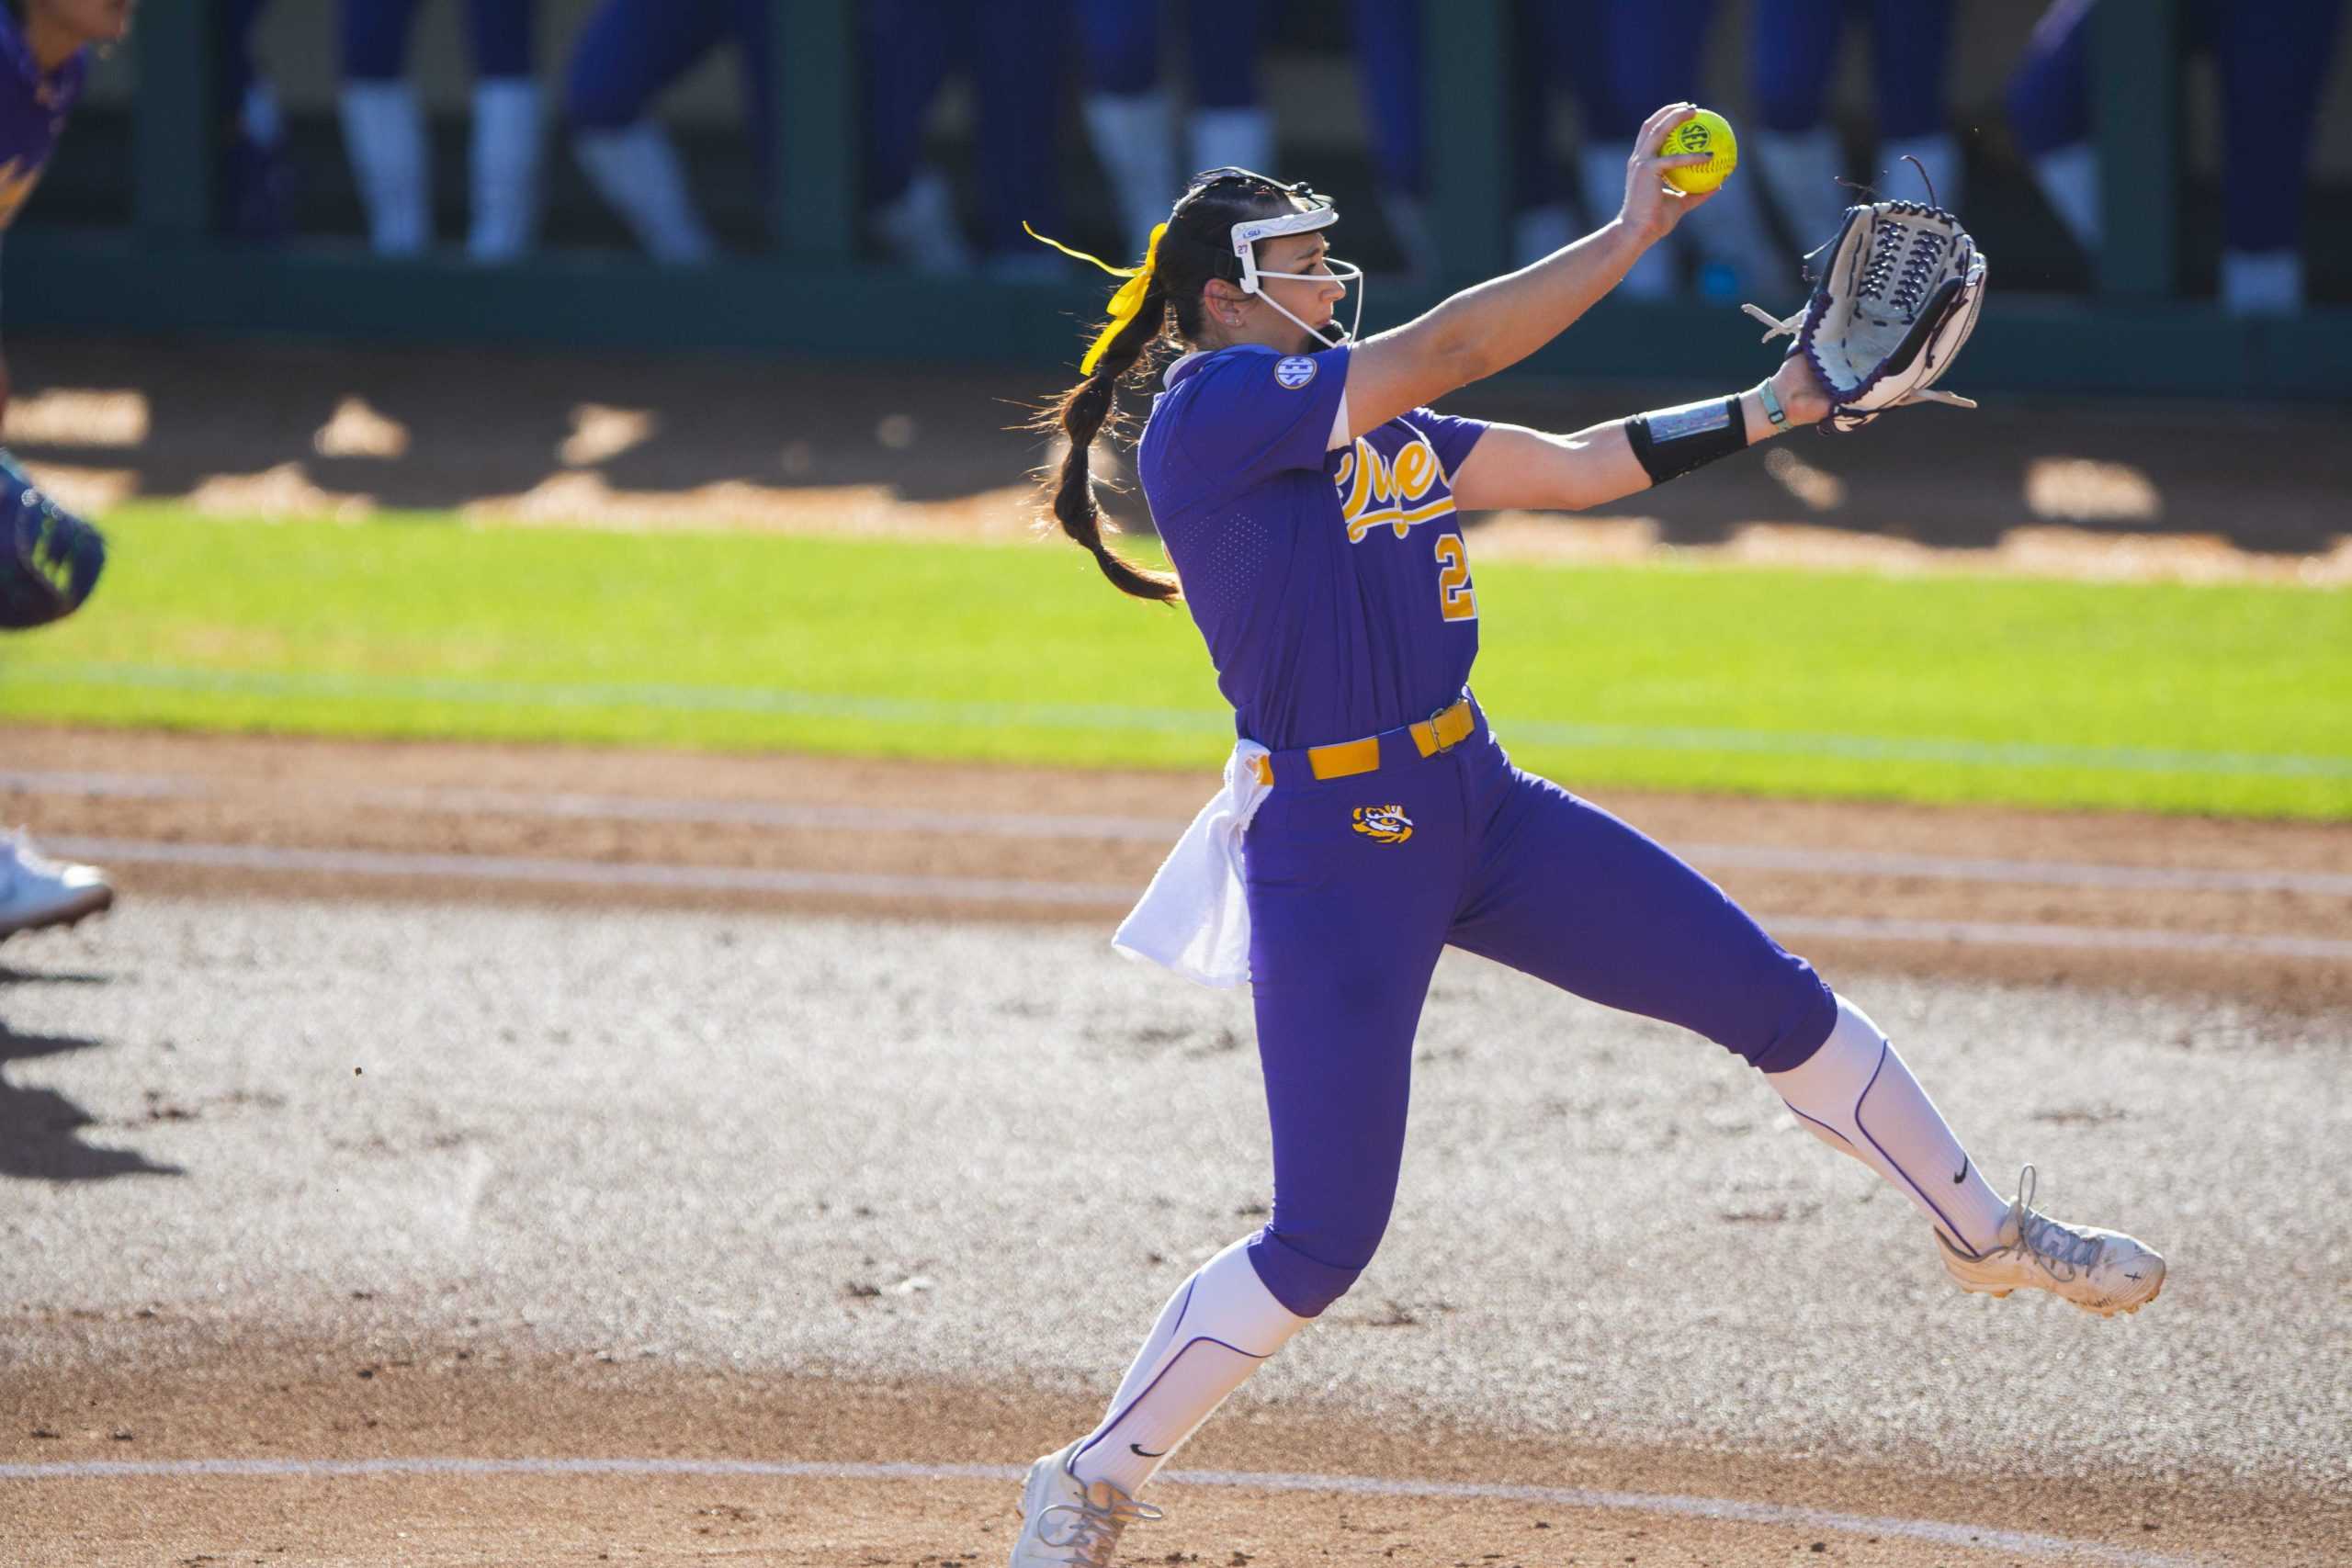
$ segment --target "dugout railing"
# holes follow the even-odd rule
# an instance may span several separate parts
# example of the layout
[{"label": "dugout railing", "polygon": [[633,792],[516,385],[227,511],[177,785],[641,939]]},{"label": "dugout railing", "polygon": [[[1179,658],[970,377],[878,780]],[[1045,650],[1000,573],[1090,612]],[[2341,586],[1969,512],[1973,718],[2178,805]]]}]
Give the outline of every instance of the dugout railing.
[{"label": "dugout railing", "polygon": [[[1080,325],[1100,312],[1101,279],[1075,267],[1069,285],[918,279],[859,259],[854,0],[775,0],[773,248],[686,274],[616,253],[548,251],[511,267],[481,269],[451,254],[390,261],[346,243],[303,243],[272,251],[233,243],[215,234],[210,0],[172,0],[141,7],[135,43],[139,69],[131,135],[132,224],[126,230],[30,229],[11,237],[1,263],[11,332],[280,336],[431,344],[720,350],[879,359],[1049,362],[1073,357]],[[2177,42],[2181,0],[2137,0],[2097,12],[2095,117],[2104,157],[2105,233],[2093,295],[2084,299],[2000,294],[1976,331],[1964,378],[1969,389],[2342,400],[2352,358],[2352,309],[2322,306],[2288,318],[2230,318],[2210,302],[2179,299],[2181,118]],[[1426,82],[1436,217],[1453,283],[1490,275],[1505,262],[1507,107],[1492,84],[1505,78],[1509,8],[1494,0],[1435,0],[1447,24],[1431,28]],[[1695,306],[1611,302],[1525,365],[1528,371],[1584,377],[1733,378],[1753,372],[1758,351],[1744,318]],[[1438,296],[1384,281],[1375,314],[1391,321]]]}]

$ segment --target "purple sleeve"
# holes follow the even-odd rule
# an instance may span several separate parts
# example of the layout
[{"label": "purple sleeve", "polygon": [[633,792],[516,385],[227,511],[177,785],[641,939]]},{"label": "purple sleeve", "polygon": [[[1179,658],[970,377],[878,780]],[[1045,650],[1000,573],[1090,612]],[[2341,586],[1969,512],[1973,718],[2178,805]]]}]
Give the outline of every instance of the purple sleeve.
[{"label": "purple sleeve", "polygon": [[1193,376],[1179,441],[1186,460],[1203,473],[1216,475],[1216,490],[1229,492],[1246,490],[1284,470],[1322,468],[1345,389],[1350,351],[1339,349],[1310,355],[1287,355],[1246,349],[1222,353]]},{"label": "purple sleeve", "polygon": [[1427,407],[1419,407],[1404,415],[1405,420],[1427,438],[1436,453],[1449,481],[1481,437],[1490,427],[1490,422],[1439,413]]}]

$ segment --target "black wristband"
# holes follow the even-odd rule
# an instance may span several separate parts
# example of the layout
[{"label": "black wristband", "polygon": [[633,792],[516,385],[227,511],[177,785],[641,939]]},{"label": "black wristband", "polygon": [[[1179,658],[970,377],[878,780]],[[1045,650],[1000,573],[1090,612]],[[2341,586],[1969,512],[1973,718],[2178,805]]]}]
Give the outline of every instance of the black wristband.
[{"label": "black wristband", "polygon": [[1737,396],[1636,414],[1623,422],[1633,452],[1654,483],[1664,482],[1713,461],[1745,449],[1748,442]]}]

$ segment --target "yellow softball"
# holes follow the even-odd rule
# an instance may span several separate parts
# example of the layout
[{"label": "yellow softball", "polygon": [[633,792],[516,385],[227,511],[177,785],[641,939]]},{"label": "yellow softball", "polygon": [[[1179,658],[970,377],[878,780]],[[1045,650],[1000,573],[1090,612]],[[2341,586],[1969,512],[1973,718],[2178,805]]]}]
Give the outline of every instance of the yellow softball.
[{"label": "yellow softball", "polygon": [[1700,194],[1716,189],[1731,174],[1737,164],[1737,143],[1731,124],[1716,112],[1700,108],[1669,128],[1657,152],[1664,156],[1704,152],[1713,154],[1708,164],[1668,168],[1662,172],[1667,184],[1689,194]]}]

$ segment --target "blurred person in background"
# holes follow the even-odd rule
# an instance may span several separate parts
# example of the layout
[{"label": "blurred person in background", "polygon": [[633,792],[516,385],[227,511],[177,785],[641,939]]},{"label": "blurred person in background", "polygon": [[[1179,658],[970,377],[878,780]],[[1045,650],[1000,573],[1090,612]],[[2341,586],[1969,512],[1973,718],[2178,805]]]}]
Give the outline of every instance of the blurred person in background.
[{"label": "blurred person in background", "polygon": [[[2190,0],[2182,9],[2184,41],[2192,50],[2211,50],[2219,77],[2222,132],[2223,243],[2218,290],[2222,307],[2232,314],[2284,314],[2301,310],[2304,295],[2301,245],[2311,138],[2343,10],[2342,0]],[[2096,256],[2102,240],[2101,184],[2098,151],[2090,138],[2088,51],[2093,0],[2058,0],[2042,17],[2007,90],[2010,122],[2044,196],[2085,253]]]},{"label": "blurred person in background", "polygon": [[[0,233],[6,233],[38,183],[84,85],[89,49],[117,42],[130,31],[134,0],[7,0],[0,15]],[[102,873],[92,867],[55,862],[40,854],[26,832],[0,832],[0,940],[21,931],[74,923],[111,905],[114,892]],[[0,423],[4,423],[9,387],[5,359],[0,359]],[[11,482],[23,482],[4,450],[0,461],[11,470]]]},{"label": "blurred person in background", "polygon": [[[1357,46],[1358,84],[1367,127],[1382,216],[1399,252],[1406,273],[1420,283],[1433,281],[1442,272],[1442,256],[1428,215],[1430,197],[1421,31],[1422,0],[1354,0],[1351,20]],[[1524,168],[1532,155],[1525,147],[1514,147],[1515,167]]]},{"label": "blurred person in background", "polygon": [[757,158],[764,169],[771,154],[770,7],[766,0],[607,0],[594,12],[576,39],[567,73],[565,112],[575,155],[595,188],[653,259],[668,266],[705,265],[718,254],[718,245],[694,198],[673,141],[652,115],[653,101],[716,49],[731,41],[738,49],[746,120]]},{"label": "blurred person in background", "polygon": [[[1430,222],[1425,71],[1422,0],[1356,0],[1352,17],[1358,40],[1359,82],[1371,134],[1383,215],[1413,277],[1431,281],[1441,273],[1442,251]],[[1539,37],[1547,42],[1566,11],[1591,11],[1590,6],[1564,7],[1539,0],[1517,0],[1511,17],[1516,46],[1508,50],[1511,171],[1512,257],[1522,265],[1570,243],[1577,231],[1563,201],[1551,152],[1551,118],[1555,83],[1550,64],[1555,51],[1537,45]],[[1605,62],[1598,50],[1571,48],[1556,53],[1572,90],[1588,105],[1608,92]]]},{"label": "blurred person in background", "polygon": [[1825,106],[1847,22],[1866,12],[1871,39],[1876,115],[1876,155],[1858,182],[1887,198],[1927,199],[1905,157],[1917,158],[1933,185],[1935,204],[1957,212],[1963,199],[1962,155],[1946,118],[1945,96],[1954,7],[1951,0],[1757,0],[1752,14],[1756,130],[1746,141],[1790,237],[1801,252],[1836,233],[1847,206],[1864,197],[1838,183],[1851,173],[1837,128],[1826,119]]},{"label": "blurred person in background", "polygon": [[1169,6],[1143,0],[1080,0],[1079,18],[1084,52],[1084,115],[1092,146],[1114,192],[1126,232],[1127,254],[1141,256],[1151,234],[1193,171],[1225,166],[1261,169],[1273,163],[1273,118],[1261,100],[1256,68],[1272,7],[1263,0],[1188,0],[1182,7],[1190,69],[1191,106],[1186,118],[1188,162],[1179,169],[1174,106],[1163,82],[1159,51]]},{"label": "blurred person in background", "polygon": [[[424,115],[415,86],[406,76],[406,53],[419,0],[341,0],[343,86],[340,107],[345,142],[368,219],[371,245],[379,254],[415,255],[431,239],[431,181]],[[536,231],[540,164],[540,98],[532,62],[533,0],[467,0],[469,34],[476,73],[471,138],[471,225],[468,252],[478,262],[511,261],[529,250]]]},{"label": "blurred person in background", "polygon": [[256,67],[252,46],[253,32],[270,0],[224,0],[215,11],[220,114],[220,220],[223,230],[233,237],[266,243],[282,242],[291,231],[294,182],[282,111],[271,83]]},{"label": "blurred person in background", "polygon": [[[1575,238],[1574,222],[1555,194],[1549,136],[1552,95],[1563,86],[1576,93],[1584,121],[1577,169],[1588,214],[1613,212],[1623,177],[1623,147],[1657,102],[1695,99],[1716,0],[1520,0],[1512,17],[1514,188],[1513,260],[1527,265]],[[1429,183],[1425,145],[1423,7],[1419,0],[1356,0],[1354,17],[1366,110],[1381,175],[1384,212],[1416,273],[1432,271],[1442,251],[1426,220]],[[1673,297],[1694,252],[1702,291],[1709,299],[1728,299],[1776,284],[1781,268],[1752,186],[1734,179],[1665,244],[1646,252],[1616,291],[1623,299],[1658,299]]]},{"label": "blurred person in background", "polygon": [[1009,279],[1052,279],[1059,265],[1027,239],[1023,223],[1057,232],[1061,215],[1057,152],[1062,83],[1072,19],[1067,0],[870,0],[862,6],[867,77],[865,198],[874,231],[894,261],[928,275],[955,275],[975,265],[945,175],[922,159],[922,139],[932,109],[955,61],[968,66],[976,115],[974,167],[979,196],[978,265],[990,276]]},{"label": "blurred person in background", "polygon": [[[1598,222],[1615,211],[1622,194],[1625,146],[1656,104],[1701,100],[1707,39],[1718,17],[1716,0],[1538,0],[1539,46],[1559,80],[1592,79],[1577,57],[1596,54],[1604,65],[1597,82],[1583,95],[1584,131],[1577,164],[1587,215]],[[1645,254],[1620,288],[1629,299],[1666,299],[1679,292],[1677,267],[1695,268],[1702,298],[1726,301],[1770,290],[1780,282],[1781,261],[1764,228],[1754,183],[1732,179],[1663,245]]]}]

